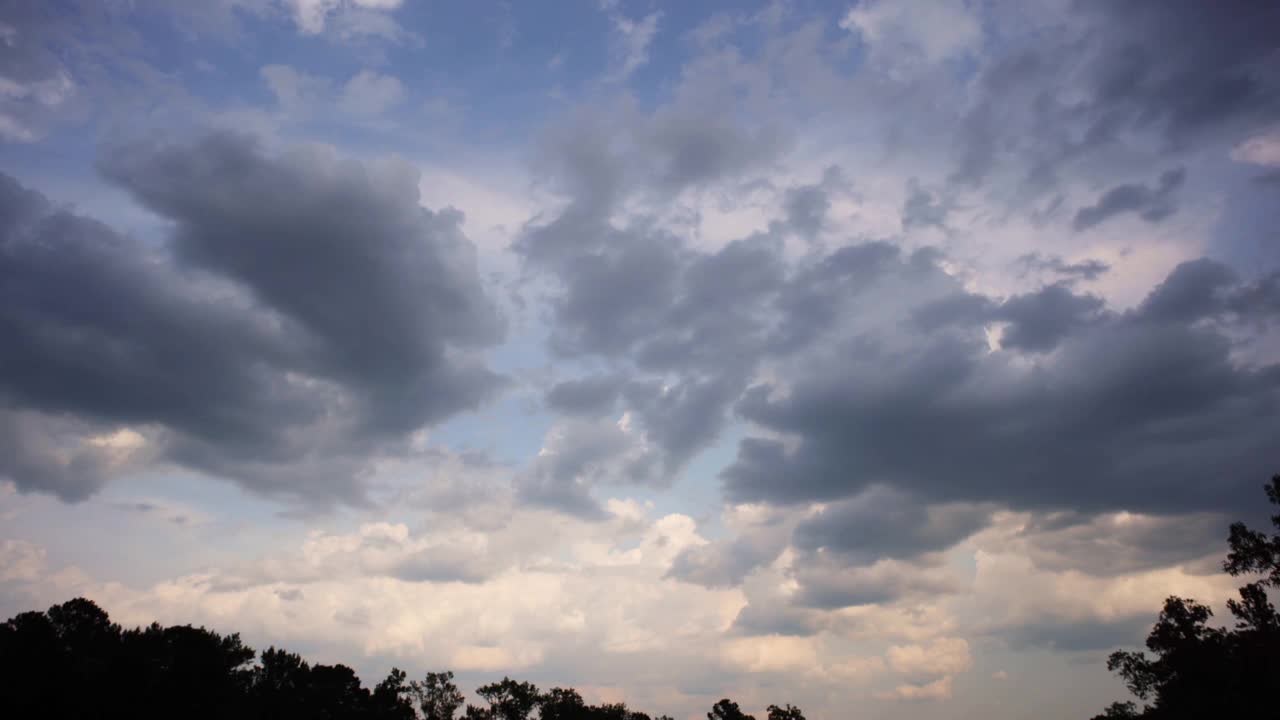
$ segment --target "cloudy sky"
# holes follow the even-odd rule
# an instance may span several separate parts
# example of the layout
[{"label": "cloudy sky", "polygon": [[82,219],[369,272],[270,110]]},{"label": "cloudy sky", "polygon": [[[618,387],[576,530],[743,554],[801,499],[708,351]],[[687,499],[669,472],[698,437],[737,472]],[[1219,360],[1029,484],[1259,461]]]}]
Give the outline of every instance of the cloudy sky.
[{"label": "cloudy sky", "polygon": [[752,711],[792,701],[814,718],[1048,718],[1086,717],[1124,694],[1102,658],[1140,639],[1168,593],[1221,603],[1234,584],[1217,571],[1228,521],[1260,515],[1261,486],[1280,466],[1280,8],[1269,2],[1006,0],[728,2],[348,0],[59,0],[4,3],[0,12],[0,609],[4,616],[85,594],[123,623],[201,623],[379,677],[389,669],[457,671],[466,688],[506,675],[691,718],[727,694]]}]

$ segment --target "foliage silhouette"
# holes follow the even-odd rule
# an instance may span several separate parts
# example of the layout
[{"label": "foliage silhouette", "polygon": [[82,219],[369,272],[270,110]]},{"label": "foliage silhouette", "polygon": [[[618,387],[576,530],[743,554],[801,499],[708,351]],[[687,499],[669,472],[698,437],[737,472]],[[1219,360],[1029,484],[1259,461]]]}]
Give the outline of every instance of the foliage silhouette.
[{"label": "foliage silhouette", "polygon": [[[1227,607],[1236,620],[1233,628],[1211,627],[1212,610],[1191,599],[1169,597],[1145,643],[1153,657],[1142,651],[1116,651],[1108,659],[1108,668],[1122,677],[1131,693],[1146,704],[1141,709],[1133,702],[1114,703],[1093,720],[1175,720],[1216,717],[1262,718],[1275,717],[1278,711],[1275,691],[1280,673],[1280,618],[1267,596],[1267,588],[1280,588],[1280,533],[1269,536],[1237,522],[1230,527],[1230,551],[1222,568],[1232,576],[1262,575],[1239,589],[1240,599],[1228,599]],[[1264,487],[1271,504],[1280,505],[1280,474]],[[1280,532],[1280,513],[1271,517],[1272,524]]]},{"label": "foliage silhouette", "polygon": [[783,708],[775,705],[769,705],[767,709],[767,716],[768,720],[806,720],[800,709],[787,703]]},{"label": "foliage silhouette", "polygon": [[489,703],[487,718],[494,720],[526,720],[538,705],[540,697],[536,686],[526,682],[518,682],[505,677],[501,681],[478,687],[476,693]]},{"label": "foliage silhouette", "polygon": [[754,716],[749,715],[741,711],[737,703],[725,698],[716,703],[713,707],[712,711],[707,714],[708,720],[755,720]]},{"label": "foliage silhouette", "polygon": [[450,670],[442,672],[428,672],[422,682],[414,681],[408,687],[408,692],[416,701],[423,720],[452,720],[458,708],[464,704],[465,697],[453,681],[454,675]]},{"label": "foliage silhouette", "polygon": [[[201,720],[453,720],[465,701],[452,672],[428,672],[422,681],[409,681],[405,672],[395,668],[369,691],[352,668],[344,665],[310,664],[299,655],[272,646],[259,654],[242,642],[238,634],[222,635],[202,627],[152,625],[125,631],[91,600],[77,598],[40,612],[22,612],[0,625],[0,717],[93,720],[126,717],[139,720],[179,718]],[[465,705],[465,720],[527,720],[535,711],[541,720],[672,720],[666,714],[655,718],[619,703],[588,705],[575,689],[556,687],[542,694],[535,685],[506,678],[476,689],[487,705]],[[726,698],[715,705],[716,720],[754,720]],[[787,704],[785,711],[770,705],[769,720],[804,720],[800,711]]]}]

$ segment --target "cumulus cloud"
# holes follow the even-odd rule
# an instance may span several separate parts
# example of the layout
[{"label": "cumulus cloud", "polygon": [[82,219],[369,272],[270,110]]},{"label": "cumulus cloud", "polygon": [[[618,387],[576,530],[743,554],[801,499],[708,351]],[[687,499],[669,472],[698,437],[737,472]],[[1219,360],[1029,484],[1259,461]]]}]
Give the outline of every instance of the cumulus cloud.
[{"label": "cumulus cloud", "polygon": [[774,561],[788,546],[797,520],[766,506],[746,506],[730,507],[724,514],[723,522],[733,533],[731,537],[702,545],[692,546],[676,557],[669,574],[673,577],[711,587],[730,587],[740,585],[756,568]]},{"label": "cumulus cloud", "polygon": [[[1237,134],[1271,126],[1280,96],[1273,42],[1260,28],[1277,20],[1277,8],[1264,3],[1240,2],[1226,13],[1195,3],[1168,4],[1144,1],[1129,3],[1090,2],[1074,4],[1063,13],[1045,13],[1031,7],[1010,8],[1002,18],[1007,30],[1023,39],[983,62],[953,149],[958,162],[952,178],[969,185],[1004,179],[1021,185],[1017,196],[1024,199],[1061,186],[1063,180],[1085,165],[1105,177],[1201,147],[1229,142]],[[1169,214],[1173,205],[1149,202],[1152,189],[1138,184],[1115,188],[1110,202],[1081,217],[1082,226],[1108,215],[1107,208],[1136,206],[1153,217]],[[1142,147],[1147,154],[1138,164],[1118,160],[1116,155]]]},{"label": "cumulus cloud", "polygon": [[858,34],[880,60],[887,63],[905,63],[917,58],[929,63],[940,62],[974,51],[982,42],[982,30],[979,20],[961,0],[947,0],[943,2],[893,2],[886,0],[868,0],[854,5],[839,22],[841,28]]},{"label": "cumulus cloud", "polygon": [[[1252,486],[1239,479],[1263,477],[1277,460],[1263,437],[1277,431],[1263,420],[1277,400],[1274,367],[1240,364],[1232,357],[1226,327],[1195,323],[1216,307],[1196,300],[1169,322],[1161,285],[1134,312],[1098,314],[1099,301],[1050,287],[1035,304],[1014,300],[1004,305],[1009,349],[992,353],[980,323],[969,323],[962,335],[932,332],[905,343],[889,337],[844,347],[838,363],[819,356],[802,364],[792,380],[757,385],[738,402],[738,412],[753,423],[795,441],[789,446],[776,438],[752,437],[741,442],[737,460],[722,474],[729,497],[735,501],[791,503],[852,497],[874,483],[886,483],[936,499],[1003,502],[1019,506],[1055,506],[1088,509],[1178,510],[1237,507],[1252,497]],[[1266,307],[1238,284],[1223,291],[1253,298],[1250,308]],[[1055,351],[1038,361],[1014,357],[1049,347]],[[1185,266],[1170,273],[1169,284],[1193,268]]]},{"label": "cumulus cloud", "polygon": [[946,676],[935,681],[920,685],[904,684],[898,685],[891,691],[878,694],[878,698],[890,700],[923,701],[937,701],[951,698],[953,685],[951,676]]},{"label": "cumulus cloud", "polygon": [[[481,403],[501,383],[477,353],[503,336],[503,322],[480,286],[473,248],[460,231],[461,216],[451,208],[435,213],[417,206],[416,171],[396,162],[370,167],[341,161],[327,151],[304,148],[273,157],[243,135],[211,135],[187,144],[151,142],[115,148],[100,161],[104,174],[175,226],[169,241],[158,248],[119,234],[104,225],[56,207],[8,177],[0,185],[5,307],[0,316],[7,335],[22,340],[5,345],[4,400],[11,413],[55,413],[82,423],[81,445],[93,435],[126,431],[154,437],[162,460],[234,480],[257,491],[303,498],[360,500],[360,480],[371,454],[393,451],[409,432]],[[4,468],[19,487],[81,499],[102,483],[101,462],[49,453],[39,466]]]},{"label": "cumulus cloud", "polygon": [[887,488],[873,487],[853,498],[826,506],[798,526],[795,535],[796,547],[807,550],[824,550],[840,555],[852,564],[871,564],[882,558],[910,558],[947,549],[985,525],[989,510],[980,507],[963,505],[941,506],[927,506],[918,500]]}]

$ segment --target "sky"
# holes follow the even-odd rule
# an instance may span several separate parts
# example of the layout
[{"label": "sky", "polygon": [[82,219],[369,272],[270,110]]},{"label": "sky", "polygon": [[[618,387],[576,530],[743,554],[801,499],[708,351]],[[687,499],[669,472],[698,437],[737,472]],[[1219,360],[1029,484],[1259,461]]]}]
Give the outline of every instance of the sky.
[{"label": "sky", "polygon": [[893,0],[769,2],[334,0],[53,0],[0,3],[0,611],[5,616],[85,595],[123,624],[199,624],[358,669],[368,683],[397,665],[412,676],[451,668],[467,690],[505,675],[681,718],[698,718],[726,695],[752,713],[789,701],[814,718],[1088,718],[1125,692],[1104,666],[1108,651],[1139,644],[1168,594],[1221,606],[1236,584],[1219,571],[1229,522],[1263,515],[1261,486],[1280,466],[1280,5],[1259,1]]}]

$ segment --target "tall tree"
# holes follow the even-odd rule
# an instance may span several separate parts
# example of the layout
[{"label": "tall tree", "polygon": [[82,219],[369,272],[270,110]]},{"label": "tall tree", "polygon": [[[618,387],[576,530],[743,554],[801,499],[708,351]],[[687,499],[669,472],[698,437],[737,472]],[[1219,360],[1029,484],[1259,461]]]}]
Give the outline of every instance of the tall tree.
[{"label": "tall tree", "polygon": [[539,720],[579,720],[588,717],[588,707],[580,694],[572,688],[555,687],[543,694],[539,699]]},{"label": "tall tree", "polygon": [[374,715],[389,720],[416,720],[417,716],[412,702],[411,683],[406,683],[407,676],[404,671],[393,667],[386,678],[375,686],[372,696],[371,708]]},{"label": "tall tree", "polygon": [[409,685],[409,693],[416,699],[424,720],[453,720],[455,712],[463,705],[465,697],[453,681],[454,675],[452,671],[428,672],[422,682],[415,681]]},{"label": "tall tree", "polygon": [[489,710],[493,720],[526,720],[538,704],[540,696],[536,686],[527,682],[517,682],[505,676],[501,681],[482,686],[475,692],[489,704]]},{"label": "tall tree", "polygon": [[[1145,720],[1176,720],[1215,717],[1259,718],[1280,716],[1280,699],[1275,690],[1280,677],[1280,619],[1267,595],[1267,588],[1280,587],[1280,533],[1271,535],[1250,529],[1243,523],[1232,524],[1229,537],[1230,551],[1223,568],[1233,576],[1257,575],[1262,577],[1239,588],[1240,599],[1229,599],[1226,605],[1236,620],[1233,628],[1211,627],[1212,609],[1191,599],[1169,597],[1146,641],[1147,651],[1117,651],[1110,656],[1107,667],[1121,676],[1132,693],[1146,704],[1140,709],[1132,702],[1115,703],[1094,720],[1137,718]],[[1270,502],[1280,506],[1280,474],[1264,487]],[[1271,517],[1272,525],[1280,532],[1280,513]]]},{"label": "tall tree", "polygon": [[716,703],[713,707],[711,712],[707,713],[708,720],[756,720],[753,716],[746,714],[740,709],[738,704],[727,698],[725,698]]}]

